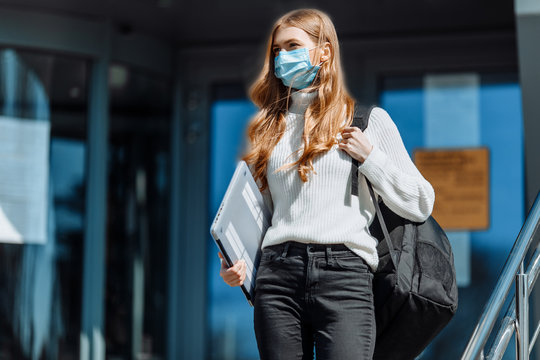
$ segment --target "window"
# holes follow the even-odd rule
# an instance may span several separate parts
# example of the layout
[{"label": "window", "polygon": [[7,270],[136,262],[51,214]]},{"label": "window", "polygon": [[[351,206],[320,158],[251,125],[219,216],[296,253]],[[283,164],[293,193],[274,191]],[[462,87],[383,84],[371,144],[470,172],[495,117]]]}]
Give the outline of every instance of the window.
[{"label": "window", "polygon": [[[33,239],[22,238],[23,244],[9,244],[0,238],[0,343],[0,358],[13,359],[75,359],[79,357],[79,340],[81,315],[82,254],[84,235],[87,136],[86,131],[88,63],[82,59],[0,47],[0,121],[11,121],[21,128],[29,125],[50,124],[50,142],[44,144],[41,150],[50,153],[47,160],[48,175],[43,172],[37,173],[34,181],[44,176],[49,184],[45,191],[45,201],[46,237],[39,243],[30,243]],[[0,208],[8,209],[18,191],[9,190],[9,184],[15,183],[26,192],[35,190],[27,172],[13,168],[8,173],[4,167],[0,177]],[[12,206],[12,212],[6,210],[6,217],[15,224],[16,229],[22,231],[25,226],[19,222]],[[18,139],[12,139],[12,145],[29,147],[33,138],[25,136]],[[39,155],[33,150],[30,157]],[[40,217],[33,213],[33,219]]]}]

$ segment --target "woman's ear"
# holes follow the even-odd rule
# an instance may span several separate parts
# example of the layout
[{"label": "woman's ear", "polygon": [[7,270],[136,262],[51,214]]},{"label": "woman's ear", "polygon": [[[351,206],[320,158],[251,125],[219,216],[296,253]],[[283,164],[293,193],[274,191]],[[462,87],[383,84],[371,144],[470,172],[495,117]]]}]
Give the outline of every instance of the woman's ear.
[{"label": "woman's ear", "polygon": [[325,42],[322,46],[321,49],[321,53],[320,62],[324,62],[330,59],[331,57],[331,51],[332,53],[331,45],[329,42]]}]

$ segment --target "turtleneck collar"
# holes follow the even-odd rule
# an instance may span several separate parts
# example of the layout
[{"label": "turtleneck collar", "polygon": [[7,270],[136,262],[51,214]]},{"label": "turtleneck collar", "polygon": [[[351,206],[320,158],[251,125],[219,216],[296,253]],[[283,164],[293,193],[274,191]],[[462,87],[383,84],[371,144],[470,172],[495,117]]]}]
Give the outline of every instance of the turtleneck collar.
[{"label": "turtleneck collar", "polygon": [[289,112],[303,115],[310,104],[317,95],[317,91],[308,92],[300,91],[292,91],[290,97]]}]

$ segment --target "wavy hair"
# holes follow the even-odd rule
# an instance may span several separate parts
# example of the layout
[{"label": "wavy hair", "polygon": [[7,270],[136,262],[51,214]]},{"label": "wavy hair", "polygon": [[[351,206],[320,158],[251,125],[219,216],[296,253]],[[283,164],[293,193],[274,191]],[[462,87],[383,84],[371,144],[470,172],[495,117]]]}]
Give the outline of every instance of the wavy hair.
[{"label": "wavy hair", "polygon": [[252,85],[249,91],[250,98],[259,109],[246,130],[250,147],[242,159],[252,167],[254,177],[258,182],[262,192],[268,187],[266,175],[268,162],[272,151],[281,138],[285,130],[285,117],[289,104],[291,88],[284,85],[274,74],[274,55],[272,49],[275,35],[278,27],[296,27],[306,32],[318,47],[328,42],[331,50],[329,59],[322,63],[312,85],[302,91],[317,91],[318,94],[306,110],[303,137],[303,148],[296,150],[300,155],[297,161],[281,167],[278,171],[297,166],[297,170],[302,181],[307,182],[310,175],[314,171],[313,162],[316,157],[325,153],[336,143],[335,138],[338,133],[352,122],[354,103],[346,88],[341,64],[338,38],[333,23],[325,13],[314,9],[298,9],[285,14],[275,22],[268,40],[263,68],[258,78]]}]

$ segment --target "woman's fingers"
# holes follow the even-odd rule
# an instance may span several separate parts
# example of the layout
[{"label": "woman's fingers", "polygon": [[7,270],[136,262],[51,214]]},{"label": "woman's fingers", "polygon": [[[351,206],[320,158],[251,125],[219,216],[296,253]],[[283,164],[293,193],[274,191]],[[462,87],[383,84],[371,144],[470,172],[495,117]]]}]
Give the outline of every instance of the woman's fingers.
[{"label": "woman's fingers", "polygon": [[356,132],[361,132],[361,130],[359,128],[355,127],[347,127],[341,132],[341,136],[343,140],[353,138]]},{"label": "woman's fingers", "polygon": [[218,252],[218,255],[221,261],[221,269],[227,269],[228,267],[223,255],[222,254],[221,252]]},{"label": "woman's fingers", "polygon": [[242,261],[243,265],[242,265],[243,267],[241,279],[240,280],[242,285],[245,280],[247,273],[247,265],[245,261]]},{"label": "woman's fingers", "polygon": [[231,276],[227,279],[230,281],[226,282],[231,286],[240,286],[244,283],[246,276],[246,266],[245,261],[242,261],[238,263],[241,265],[238,271],[233,273],[229,275]]},{"label": "woman's fingers", "polygon": [[237,286],[242,285],[245,280],[247,267],[244,260],[238,260],[234,265],[228,268],[221,268],[220,275],[228,285],[233,286]]},{"label": "woman's fingers", "polygon": [[345,127],[341,133],[342,140],[338,144],[339,149],[346,151],[350,156],[363,163],[369,154],[370,154],[373,147],[367,137],[359,128],[355,127]]},{"label": "woman's fingers", "polygon": [[357,131],[362,131],[357,127],[347,127],[343,129],[341,133],[343,134],[347,134]]}]

